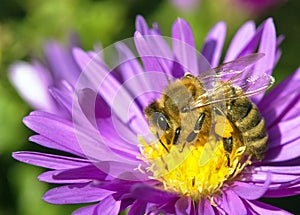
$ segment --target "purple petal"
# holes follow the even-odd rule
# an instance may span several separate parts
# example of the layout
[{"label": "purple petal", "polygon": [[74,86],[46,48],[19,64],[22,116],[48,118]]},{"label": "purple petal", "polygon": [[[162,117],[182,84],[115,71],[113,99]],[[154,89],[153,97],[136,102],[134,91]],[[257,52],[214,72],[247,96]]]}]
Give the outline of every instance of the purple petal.
[{"label": "purple petal", "polygon": [[138,150],[138,145],[139,143],[137,139],[137,135],[131,130],[130,129],[126,124],[122,123],[119,119],[113,117],[111,118],[110,118],[98,120],[98,127],[103,138],[109,141],[110,138],[112,142],[120,142],[118,143],[113,143],[116,144],[121,144],[118,146],[113,146],[113,144],[109,144],[111,148],[117,148],[119,147],[124,148],[125,152],[127,150],[131,150],[134,155]]},{"label": "purple petal", "polygon": [[49,92],[59,105],[60,107],[60,112],[64,112],[59,114],[61,115],[59,116],[63,116],[68,119],[71,119],[72,103],[72,97],[71,93],[67,93],[54,87],[50,87],[49,90]]},{"label": "purple petal", "polygon": [[98,126],[100,133],[103,142],[110,142],[109,146],[114,152],[118,151],[118,154],[124,156],[128,159],[137,160],[137,158],[136,158],[140,153],[138,146],[139,143],[138,143],[136,135],[129,129],[127,125],[125,125],[116,118],[117,119],[110,120],[112,119],[104,119],[99,121]]},{"label": "purple petal", "polygon": [[282,50],[281,49],[277,49],[276,51],[275,58],[275,63],[274,67],[277,65],[282,55]]},{"label": "purple petal", "polygon": [[298,169],[297,169],[295,165],[295,168],[286,166],[288,167],[281,166],[283,167],[274,166],[276,167],[268,166],[258,166],[260,167],[256,167],[252,170],[243,172],[243,176],[244,176],[243,182],[247,182],[251,184],[254,183],[258,186],[260,187],[265,185],[266,183],[266,179],[270,180],[272,182],[269,186],[270,189],[275,188],[279,186],[285,186],[298,179],[300,174]]},{"label": "purple petal", "polygon": [[189,72],[194,75],[197,75],[199,70],[198,68],[197,53],[195,47],[194,37],[190,26],[186,21],[180,18],[179,17],[173,25],[172,30],[172,37],[174,38],[172,41],[173,48],[174,52],[179,64],[184,68],[185,72]]},{"label": "purple petal", "polygon": [[266,198],[279,198],[292,196],[299,195],[300,193],[300,187],[298,186],[299,187],[291,188],[291,187],[280,189],[276,189],[267,191],[264,196]]},{"label": "purple petal", "polygon": [[[255,64],[254,69],[255,73],[253,74],[258,74],[264,72],[271,74],[274,66],[275,64],[276,44],[276,32],[274,24],[272,19],[270,18],[268,19],[267,19],[264,25],[264,29],[262,35],[260,45],[258,51],[260,53],[264,53],[265,57],[257,63]],[[255,103],[259,103],[259,102],[263,96],[263,94],[260,94],[253,97],[252,98]]]},{"label": "purple petal", "polygon": [[107,176],[107,174],[101,171],[100,170],[99,168],[93,165],[89,165],[81,167],[77,168],[74,168],[67,170],[62,171],[59,173],[53,176],[53,178],[58,180],[73,179],[73,180],[80,179],[93,179],[101,181],[105,180]]},{"label": "purple petal", "polygon": [[253,35],[251,39],[246,45],[240,53],[240,56],[244,56],[251,53],[255,52],[260,41],[263,31],[264,27],[264,23],[260,25],[257,29],[254,35]]},{"label": "purple petal", "polygon": [[[121,74],[122,77],[124,81],[129,80],[133,78],[137,75],[144,72],[144,71],[138,60],[137,61],[138,56],[135,56],[129,48],[123,43],[120,42],[116,44],[116,48],[118,49]],[[140,88],[143,89],[143,84],[141,84]]]},{"label": "purple petal", "polygon": [[57,43],[55,42],[48,42],[46,45],[46,50],[47,60],[49,61],[49,65],[52,70],[54,74],[55,81],[62,79],[66,79],[67,80],[74,85],[79,77],[80,71],[70,52]]},{"label": "purple petal", "polygon": [[134,37],[136,47],[144,65],[145,70],[149,72],[160,72],[165,75],[160,78],[163,80],[157,80],[157,84],[163,89],[168,82],[167,76],[171,74],[171,66],[170,66],[173,61],[173,55],[168,45],[164,40],[163,36],[157,35],[143,36],[140,32],[136,31]]},{"label": "purple petal", "polygon": [[36,112],[33,112],[32,114],[24,118],[23,122],[27,126],[34,131],[42,135],[52,141],[59,143],[64,146],[70,148],[71,148],[79,154],[83,155],[83,153],[77,141],[77,138],[74,132],[74,130],[71,122],[68,121],[47,113],[38,113],[42,115],[36,115]]},{"label": "purple petal", "polygon": [[111,195],[107,197],[100,202],[95,209],[94,213],[97,214],[114,215],[118,215],[120,211],[120,209],[121,201],[116,201]]},{"label": "purple petal", "polygon": [[163,71],[168,75],[166,76],[173,77],[171,76],[172,74],[171,69],[174,62],[174,54],[166,40],[167,38],[164,37],[160,35],[153,35],[151,36],[147,36],[146,39],[149,45],[152,49],[160,64],[163,69]]},{"label": "purple petal", "polygon": [[139,55],[140,55],[144,65],[146,71],[163,71],[163,69],[160,64],[156,57],[161,57],[155,55],[154,52],[147,42],[146,38],[139,32],[137,31],[134,36],[136,48],[137,48]]},{"label": "purple petal", "polygon": [[[152,40],[162,36],[151,36],[143,37],[139,32],[135,32],[135,38],[134,38],[137,49],[142,60],[145,68],[145,72],[140,74],[130,81],[134,83],[136,81],[146,82],[144,91],[139,93],[137,96],[145,96],[152,101],[159,98],[164,88],[169,84],[169,80],[172,80],[173,77],[169,74],[172,66],[166,66],[166,61],[173,61],[173,59],[169,59],[165,56],[160,53],[159,49],[154,50],[152,44]],[[132,85],[128,82],[126,82],[127,85]],[[167,71],[163,70],[167,67]]]},{"label": "purple petal", "polygon": [[231,61],[238,58],[238,57],[242,57],[240,55],[241,52],[249,42],[252,38],[255,33],[255,26],[254,22],[250,21],[248,22],[246,22],[237,32],[231,42],[227,51],[224,61],[225,62]]},{"label": "purple petal", "polygon": [[74,49],[73,47],[72,53],[76,61],[81,69],[82,70],[88,65],[89,61],[92,61],[90,60],[95,59],[95,57],[93,58],[83,51],[82,49],[75,47]]},{"label": "purple petal", "polygon": [[218,207],[214,207],[215,213],[215,214],[220,215],[227,215],[229,214],[225,212],[222,208]]},{"label": "purple petal", "polygon": [[260,202],[256,201],[249,201],[245,200],[246,203],[250,210],[251,209],[254,214],[274,215],[292,215],[292,214],[279,208],[277,208],[273,206]]},{"label": "purple petal", "polygon": [[282,54],[281,48],[280,47],[282,43],[285,38],[283,35],[279,35],[277,38],[276,42],[276,46],[275,61],[274,66],[277,65],[277,64],[279,61]]},{"label": "purple petal", "polygon": [[146,36],[145,39],[148,43],[150,45],[153,56],[156,56],[158,61],[162,68],[167,74],[171,74],[171,70],[170,70],[172,63],[173,57],[173,53],[170,48],[165,39],[160,33],[157,24],[153,23],[153,29],[149,29],[146,22],[143,17],[139,16],[138,15],[136,22],[136,27],[137,32],[141,33],[141,35]]},{"label": "purple petal", "polygon": [[267,151],[267,152],[263,161],[263,163],[278,162],[280,162],[293,159],[299,157],[300,146],[299,141],[300,143],[300,138],[291,142],[281,146],[275,147],[271,150]]},{"label": "purple petal", "polygon": [[95,127],[97,126],[96,121],[96,117],[103,116],[107,116],[108,118],[111,114],[111,111],[109,106],[105,103],[99,95],[91,89],[87,88],[80,90],[77,92],[79,105],[82,111],[91,124]]},{"label": "purple petal", "polygon": [[132,205],[129,210],[127,214],[128,215],[144,215],[145,213],[147,203],[142,201],[136,200]]},{"label": "purple petal", "polygon": [[[106,180],[112,180],[116,178],[111,176],[107,174],[110,172],[114,172],[113,168],[115,168],[115,170],[118,166],[119,168],[118,172],[124,172],[124,168],[122,165],[118,164],[113,164],[113,162],[107,163],[109,162],[100,162],[102,163],[97,163],[78,167],[74,167],[67,169],[60,169],[56,171],[49,171],[42,174],[39,177],[40,180],[45,181],[51,183],[80,183],[87,182],[93,180],[103,181]],[[132,174],[130,179],[132,180],[136,180],[140,179],[147,180],[147,175],[143,174],[144,179],[143,177],[138,178],[133,176],[138,176]],[[108,189],[111,189],[111,186],[108,186]]]},{"label": "purple petal", "polygon": [[[294,74],[286,79],[280,83],[266,95],[259,105],[259,108],[265,117],[271,120],[267,121],[268,126],[273,124],[282,119],[293,118],[298,115],[298,105],[300,105],[299,99],[300,93],[300,89],[298,85],[293,83],[297,83],[300,79],[300,66]],[[282,105],[277,105],[279,103]]]},{"label": "purple petal", "polygon": [[128,193],[124,194],[126,195],[120,194],[123,195],[124,198],[120,197],[122,198],[120,199],[119,198],[118,196],[114,196],[115,199],[120,200],[121,205],[120,203],[120,209],[118,210],[124,212],[125,210],[128,211],[129,207],[130,209],[132,205],[135,201],[134,199],[130,198],[125,198],[129,196],[129,194]]},{"label": "purple petal", "polygon": [[297,116],[299,117],[289,120],[280,122],[268,129],[269,139],[269,150],[271,150],[275,147],[289,143],[293,141],[295,141],[300,138],[300,134],[294,131],[299,130],[300,126],[300,116]]},{"label": "purple petal", "polygon": [[176,202],[174,199],[166,203],[162,204],[148,203],[146,208],[146,212],[145,214],[153,215],[170,214],[175,214],[175,210],[174,206]]},{"label": "purple petal", "polygon": [[139,14],[136,18],[135,27],[136,25],[136,31],[140,32],[143,35],[161,35],[158,24],[157,23],[153,23],[152,25],[152,29],[149,28],[144,18],[140,15]]},{"label": "purple petal", "polygon": [[266,191],[267,191],[269,186],[271,182],[271,174],[268,174],[266,178],[265,183],[261,186],[256,185],[254,184],[237,181],[234,182],[232,187],[231,188],[238,196],[244,199],[253,200],[257,199],[263,196]]},{"label": "purple petal", "polygon": [[[147,106],[154,100],[155,97],[156,96],[152,95],[153,87],[150,86],[153,85],[153,81],[148,79],[151,78],[147,76],[137,59],[129,49],[128,47],[121,43],[117,43],[117,49],[119,50],[120,56],[120,66],[121,74],[123,78],[124,82],[123,84],[131,93],[136,100],[140,103],[142,107],[146,107]],[[143,96],[139,96],[145,93],[150,93],[149,95]]]},{"label": "purple petal", "polygon": [[102,189],[98,187],[96,182],[90,182],[92,183],[84,184],[78,184],[63,186],[51,189],[44,194],[43,199],[45,201],[52,204],[74,204],[85,203],[101,201],[102,200],[109,196],[111,196],[114,192]]},{"label": "purple petal", "polygon": [[247,214],[247,212],[244,204],[240,198],[231,190],[227,190],[223,195],[223,200],[222,205],[224,210],[229,214],[234,215]]},{"label": "purple petal", "polygon": [[18,160],[22,162],[46,168],[55,169],[64,169],[78,167],[89,164],[90,163],[88,160],[82,159],[63,156],[48,154],[36,152],[16,152],[11,156],[17,160]]},{"label": "purple petal", "polygon": [[25,100],[33,107],[40,110],[45,110],[51,112],[56,112],[55,104],[50,95],[48,91],[48,87],[53,84],[51,78],[49,71],[44,68],[39,64],[37,64],[34,66],[24,62],[18,62],[11,66],[9,70],[10,70],[9,75],[10,80],[21,96]]},{"label": "purple petal", "polygon": [[[178,18],[173,25],[172,30],[172,37],[178,40],[180,40],[185,43],[193,47],[195,47],[194,37],[192,31],[192,30],[188,22],[187,23],[184,19]],[[179,48],[181,47],[177,47]],[[177,49],[179,50],[181,49]],[[175,51],[175,48],[174,49]]]},{"label": "purple petal", "polygon": [[38,176],[38,180],[49,183],[54,184],[74,184],[83,183],[87,183],[93,180],[89,179],[56,179],[55,176],[65,171],[66,170],[52,170],[43,173]]},{"label": "purple petal", "polygon": [[[94,163],[101,171],[105,173],[109,176],[108,179],[112,178],[116,178],[127,181],[134,181],[132,182],[141,181],[147,181],[149,177],[149,174],[141,173],[137,168],[137,166],[141,163],[135,162],[136,163],[132,162],[131,163],[127,160],[121,160],[118,162],[110,161],[106,161]],[[142,167],[143,169],[143,164]]]},{"label": "purple petal", "polygon": [[126,196],[130,195],[131,189],[134,184],[138,182],[130,180],[129,180],[113,179],[115,180],[109,180],[101,185],[101,188],[117,192],[117,193],[122,194],[120,195],[126,194]]},{"label": "purple petal", "polygon": [[147,202],[163,204],[168,202],[171,200],[177,199],[178,197],[176,194],[156,189],[150,186],[149,186],[142,184],[137,184],[132,187],[132,196],[139,200]]},{"label": "purple petal", "polygon": [[[124,123],[127,123],[140,134],[148,133],[148,126],[145,119],[142,111],[136,103],[132,102],[134,100],[127,90],[123,87],[121,83],[111,75],[110,76],[109,70],[95,61],[90,59],[87,54],[79,50],[74,50],[74,55],[78,58],[82,56],[80,66],[84,68],[84,72],[78,83],[80,87],[79,89],[90,88],[94,91],[98,92],[113,111]],[[86,121],[79,110],[74,114],[77,114],[76,119],[80,121]]]},{"label": "purple petal", "polygon": [[175,205],[176,214],[180,215],[184,215],[191,214],[191,207],[192,207],[191,205],[192,203],[190,198],[186,196],[184,196],[177,200],[177,201]]},{"label": "purple petal", "polygon": [[25,118],[25,124],[33,130],[46,137],[53,141],[58,142],[62,145],[65,145],[73,148],[78,151],[84,150],[85,154],[84,155],[88,155],[92,159],[97,160],[102,159],[102,161],[111,161],[124,162],[129,165],[136,165],[136,163],[132,163],[127,159],[123,159],[119,156],[115,154],[102,142],[97,130],[96,132],[91,129],[87,130],[85,126],[80,131],[78,127],[75,131],[72,123],[63,119],[57,117],[51,114],[42,112],[33,112],[31,115]]},{"label": "purple petal", "polygon": [[220,58],[222,53],[222,49],[223,47],[226,34],[226,26],[224,22],[219,22],[211,29],[207,36],[203,46],[201,52],[206,58],[212,67],[215,67],[219,65]]},{"label": "purple petal", "polygon": [[78,209],[71,214],[74,215],[84,215],[93,214],[95,210],[95,209],[97,206],[97,204],[93,204],[93,205],[83,207]]},{"label": "purple petal", "polygon": [[152,32],[152,36],[154,33],[153,34],[153,30],[156,34],[161,35],[160,27],[159,26],[157,22],[153,22],[152,25],[152,29],[149,30]]},{"label": "purple petal", "polygon": [[215,215],[215,213],[212,206],[209,201],[205,199],[201,199],[200,203],[199,201],[198,209],[198,213],[199,215],[203,214],[208,215]]},{"label": "purple petal", "polygon": [[29,138],[30,142],[31,141],[47,148],[58,150],[65,152],[67,152],[81,157],[85,157],[85,155],[80,151],[81,152],[76,151],[76,148],[74,151],[74,147],[68,145],[64,145],[64,144],[60,142],[56,142],[46,137],[39,135],[34,135]]},{"label": "purple petal", "polygon": [[148,35],[149,33],[149,29],[147,24],[144,18],[142,17],[144,16],[138,15],[136,18],[135,26],[137,31],[138,31],[143,35]]},{"label": "purple petal", "polygon": [[295,118],[299,117],[297,111],[296,111],[299,107],[300,106],[300,102],[298,102],[300,98],[300,93],[296,91],[294,91],[294,92],[278,101],[278,102],[282,103],[280,105],[272,106],[272,108],[268,108],[268,109],[263,111],[263,115],[265,119],[269,119],[266,122],[266,126],[270,129],[274,127],[276,128],[278,123],[280,123],[286,121],[291,121]]},{"label": "purple petal", "polygon": [[273,173],[287,174],[291,174],[300,175],[300,166],[259,166],[261,167],[256,167],[255,170],[258,171],[265,171],[265,172],[269,171]]},{"label": "purple petal", "polygon": [[[114,112],[116,116],[118,116],[124,124],[130,125],[131,128],[138,134],[147,134],[148,132],[148,125],[146,121],[143,113],[136,103],[133,102],[134,100],[124,86],[121,86],[115,82],[111,79],[111,82],[110,80],[106,80],[102,85],[99,91],[102,96],[112,109]],[[119,89],[114,95],[110,95],[110,93],[108,93],[112,88]]]},{"label": "purple petal", "polygon": [[190,197],[185,196],[183,197],[182,197],[176,201],[175,207],[176,213],[178,215],[183,215],[194,214],[192,209],[193,207],[193,202],[192,202]]}]

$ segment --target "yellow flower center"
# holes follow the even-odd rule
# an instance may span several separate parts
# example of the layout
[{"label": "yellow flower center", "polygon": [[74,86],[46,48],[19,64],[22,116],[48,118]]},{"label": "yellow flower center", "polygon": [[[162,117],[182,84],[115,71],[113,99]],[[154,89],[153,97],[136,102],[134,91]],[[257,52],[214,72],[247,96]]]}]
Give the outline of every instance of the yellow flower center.
[{"label": "yellow flower center", "polygon": [[[229,157],[229,161],[223,146],[223,142],[212,135],[205,140],[200,138],[198,140],[195,144],[186,145],[182,151],[180,147],[173,145],[169,147],[169,153],[161,144],[154,142],[148,144],[143,138],[139,137],[141,154],[143,155],[140,158],[150,166],[144,171],[152,172],[152,178],[161,182],[164,189],[171,192],[175,192],[181,195],[191,196],[196,202],[201,198],[212,198],[224,184],[227,181],[231,180],[242,171],[245,166],[251,164],[250,156],[245,156],[246,147],[240,142],[236,140]],[[225,128],[224,135],[226,132]]]}]

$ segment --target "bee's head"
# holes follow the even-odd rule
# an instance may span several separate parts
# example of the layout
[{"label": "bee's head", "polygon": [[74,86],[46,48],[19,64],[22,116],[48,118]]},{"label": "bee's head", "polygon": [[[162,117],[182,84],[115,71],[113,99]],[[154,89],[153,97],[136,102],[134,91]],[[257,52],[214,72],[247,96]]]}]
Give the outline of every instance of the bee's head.
[{"label": "bee's head", "polygon": [[155,136],[160,139],[161,139],[163,136],[166,143],[166,145],[175,144],[177,143],[179,135],[180,135],[180,118],[178,109],[174,110],[175,107],[172,108],[161,105],[160,100],[157,100],[150,104],[145,110],[145,116],[149,123],[150,129]]},{"label": "bee's head", "polygon": [[152,132],[159,140],[164,142],[168,145],[183,145],[186,141],[190,133],[190,132],[194,130],[194,126],[199,115],[196,110],[189,109],[189,104],[194,101],[196,96],[198,96],[199,89],[199,83],[193,78],[186,77],[177,80],[165,88],[160,99],[156,100],[149,105],[145,110],[145,115],[149,123],[149,127]]}]

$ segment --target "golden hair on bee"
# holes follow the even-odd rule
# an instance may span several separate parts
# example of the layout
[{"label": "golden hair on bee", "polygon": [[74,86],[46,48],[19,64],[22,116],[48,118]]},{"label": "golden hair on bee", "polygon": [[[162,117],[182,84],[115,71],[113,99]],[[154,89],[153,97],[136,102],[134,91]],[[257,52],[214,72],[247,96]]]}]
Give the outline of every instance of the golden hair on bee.
[{"label": "golden hair on bee", "polygon": [[186,146],[193,146],[193,144],[203,143],[208,138],[210,133],[214,134],[217,140],[222,140],[226,156],[230,165],[230,157],[233,147],[241,143],[246,146],[246,153],[256,159],[262,159],[267,146],[267,142],[268,136],[265,127],[264,121],[257,107],[251,101],[248,97],[263,92],[273,84],[274,78],[264,73],[258,76],[252,76],[250,70],[244,69],[261,58],[263,54],[252,54],[240,58],[217,67],[197,76],[188,74],[172,83],[165,88],[160,99],[156,100],[149,105],[144,111],[152,132],[153,132],[168,153],[172,147],[179,147],[179,151],[183,151]]}]

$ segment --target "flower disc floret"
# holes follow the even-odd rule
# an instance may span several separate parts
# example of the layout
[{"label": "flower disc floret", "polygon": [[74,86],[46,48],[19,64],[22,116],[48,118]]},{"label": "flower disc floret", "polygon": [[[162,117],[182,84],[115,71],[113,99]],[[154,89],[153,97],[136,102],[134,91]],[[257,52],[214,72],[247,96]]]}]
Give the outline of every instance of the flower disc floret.
[{"label": "flower disc floret", "polygon": [[251,164],[250,157],[245,154],[246,147],[240,142],[234,146],[230,158],[230,162],[228,166],[228,160],[223,146],[222,141],[217,141],[215,137],[211,136],[208,140],[201,139],[193,145],[187,146],[181,151],[175,146],[171,147],[171,149],[168,153],[163,146],[155,142],[148,144],[144,139],[140,138],[141,145],[140,149],[143,156],[139,157],[149,165],[145,172],[152,172],[152,178],[162,182],[164,190],[177,193],[181,195],[191,196],[194,200],[198,201],[200,198],[205,197],[212,199],[212,196],[217,193],[222,186],[237,176],[247,165]]}]

